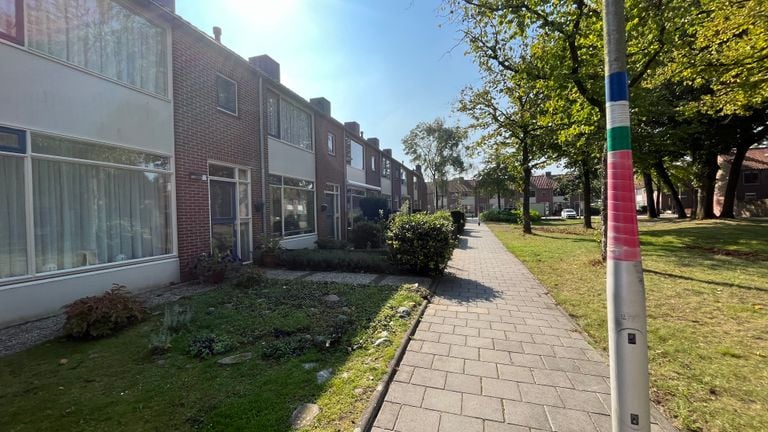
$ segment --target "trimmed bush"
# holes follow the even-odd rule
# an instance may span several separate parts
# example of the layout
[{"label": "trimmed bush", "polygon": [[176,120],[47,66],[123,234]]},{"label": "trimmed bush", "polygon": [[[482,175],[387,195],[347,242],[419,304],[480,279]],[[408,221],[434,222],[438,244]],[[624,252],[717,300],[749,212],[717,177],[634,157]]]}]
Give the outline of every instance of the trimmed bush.
[{"label": "trimmed bush", "polygon": [[384,220],[388,219],[391,211],[389,210],[388,200],[382,197],[367,197],[360,199],[359,206],[365,219],[369,220],[369,221]]},{"label": "trimmed bush", "polygon": [[235,282],[235,286],[241,289],[253,289],[265,283],[266,277],[263,271],[254,265],[251,264],[243,267],[240,272]]},{"label": "trimmed bush", "polygon": [[65,312],[66,318],[64,326],[64,331],[67,336],[77,339],[94,339],[112,335],[118,331],[142,320],[146,312],[142,303],[126,292],[126,286],[114,284],[110,290],[99,296],[92,296],[80,299],[67,306]]},{"label": "trimmed bush", "polygon": [[326,238],[319,238],[316,242],[318,249],[325,250],[341,250],[346,249],[350,247],[349,243],[343,240],[332,239]]},{"label": "trimmed bush", "polygon": [[466,221],[466,216],[464,212],[460,210],[454,210],[450,212],[450,213],[454,227],[454,231],[456,235],[460,235],[464,232]]},{"label": "trimmed bush", "polygon": [[514,211],[509,211],[496,209],[493,209],[482,212],[480,216],[481,221],[486,222],[494,222],[513,223],[517,223],[518,219],[518,212]]},{"label": "trimmed bush", "polygon": [[386,253],[382,251],[344,250],[334,250],[305,249],[301,250],[287,250],[283,252],[282,263],[287,269],[301,270],[330,271],[367,272],[374,273],[396,273],[397,269],[388,261]]},{"label": "trimmed bush", "polygon": [[448,212],[443,211],[432,214],[412,214],[400,213],[394,219],[387,233],[387,243],[390,249],[392,258],[398,266],[422,274],[436,275],[444,272],[451,257],[456,244],[452,220]]},{"label": "trimmed bush", "polygon": [[383,247],[383,230],[380,224],[372,222],[360,222],[355,223],[350,233],[350,241],[355,249],[378,249]]}]

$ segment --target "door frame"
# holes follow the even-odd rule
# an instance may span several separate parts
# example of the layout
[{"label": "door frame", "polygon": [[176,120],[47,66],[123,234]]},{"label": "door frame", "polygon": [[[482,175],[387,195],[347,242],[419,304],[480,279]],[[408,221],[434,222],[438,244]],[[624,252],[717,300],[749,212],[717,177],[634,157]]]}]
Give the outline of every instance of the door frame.
[{"label": "door frame", "polygon": [[[209,226],[209,243],[210,251],[213,252],[213,222],[211,204],[211,190],[210,183],[214,181],[230,183],[234,184],[234,192],[235,198],[233,202],[234,208],[234,243],[233,248],[240,259],[240,249],[241,223],[248,222],[248,230],[247,237],[250,241],[251,245],[250,258],[242,263],[250,263],[253,259],[253,212],[252,176],[250,167],[212,160],[208,160],[209,174],[210,172],[210,166],[214,165],[233,169],[233,177],[231,178],[207,175],[205,178],[208,184]],[[247,193],[249,202],[247,207],[248,211],[247,216],[240,216],[240,195],[239,191],[240,185],[247,185]],[[241,173],[245,173],[245,179],[239,177]]]}]

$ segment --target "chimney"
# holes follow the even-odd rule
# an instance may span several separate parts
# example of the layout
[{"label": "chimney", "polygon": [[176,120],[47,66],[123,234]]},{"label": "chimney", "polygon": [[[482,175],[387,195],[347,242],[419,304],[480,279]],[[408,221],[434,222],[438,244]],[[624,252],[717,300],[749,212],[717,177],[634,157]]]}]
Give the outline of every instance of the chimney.
[{"label": "chimney", "polygon": [[154,0],[155,3],[164,8],[169,10],[170,11],[175,13],[175,0]]},{"label": "chimney", "polygon": [[383,153],[391,158],[392,156],[392,150],[390,149],[385,149],[381,151],[383,152]]},{"label": "chimney", "polygon": [[276,82],[280,82],[280,64],[270,57],[265,54],[249,58],[249,64]]},{"label": "chimney", "polygon": [[547,178],[551,178],[552,176],[551,172],[547,171],[546,173],[545,171],[545,175]]},{"label": "chimney", "polygon": [[318,97],[310,99],[310,104],[319,111],[326,115],[330,117],[331,115],[331,106],[330,101],[323,97]]},{"label": "chimney", "polygon": [[415,171],[420,175],[422,175],[422,166],[420,164],[416,164],[415,167]]},{"label": "chimney", "polygon": [[222,30],[220,27],[216,26],[214,26],[213,29],[214,38],[216,42],[221,43],[221,38]]},{"label": "chimney", "polygon": [[363,137],[364,139],[364,132],[361,130],[359,133],[360,137]]},{"label": "chimney", "polygon": [[349,129],[350,131],[354,132],[355,135],[360,135],[360,127],[359,123],[353,121],[351,122],[345,122],[344,124],[345,128]]},{"label": "chimney", "polygon": [[377,148],[379,148],[380,144],[380,142],[378,138],[372,137],[367,139],[367,142]]}]

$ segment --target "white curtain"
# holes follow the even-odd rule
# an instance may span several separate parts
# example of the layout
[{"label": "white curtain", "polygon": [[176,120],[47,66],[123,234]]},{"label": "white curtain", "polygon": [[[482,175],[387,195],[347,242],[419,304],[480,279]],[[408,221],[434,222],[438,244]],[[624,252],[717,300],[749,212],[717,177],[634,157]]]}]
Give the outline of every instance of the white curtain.
[{"label": "white curtain", "polygon": [[311,118],[309,114],[294,105],[283,100],[280,106],[280,117],[281,139],[296,145],[312,150],[311,131]]},{"label": "white curtain", "polygon": [[0,156],[0,179],[2,179],[0,190],[0,278],[4,278],[23,275],[27,273],[26,222],[25,211],[24,164],[24,159],[19,157]]},{"label": "white curtain", "polygon": [[56,161],[33,159],[33,169],[36,267],[38,272],[43,272],[162,255],[171,253],[170,212],[169,206],[168,175]]},{"label": "white curtain", "polygon": [[29,47],[109,77],[161,95],[167,95],[167,67],[166,48],[167,42],[164,29],[153,24],[111,0],[28,0],[27,5],[27,35]]}]

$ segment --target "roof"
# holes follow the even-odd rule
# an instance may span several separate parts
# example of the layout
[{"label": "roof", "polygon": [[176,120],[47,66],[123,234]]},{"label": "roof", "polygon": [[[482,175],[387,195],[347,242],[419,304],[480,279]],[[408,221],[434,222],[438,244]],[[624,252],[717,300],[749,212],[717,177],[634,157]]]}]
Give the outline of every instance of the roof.
[{"label": "roof", "polygon": [[[472,193],[474,188],[474,180],[467,180],[460,178],[448,180],[448,193]],[[434,182],[426,182],[429,193],[434,193]]]},{"label": "roof", "polygon": [[749,149],[746,156],[741,169],[750,169],[759,170],[768,169],[768,147],[764,147],[760,148]]},{"label": "roof", "polygon": [[531,177],[531,185],[537,189],[554,189],[556,185],[554,181],[551,176],[541,175],[535,175]]}]

